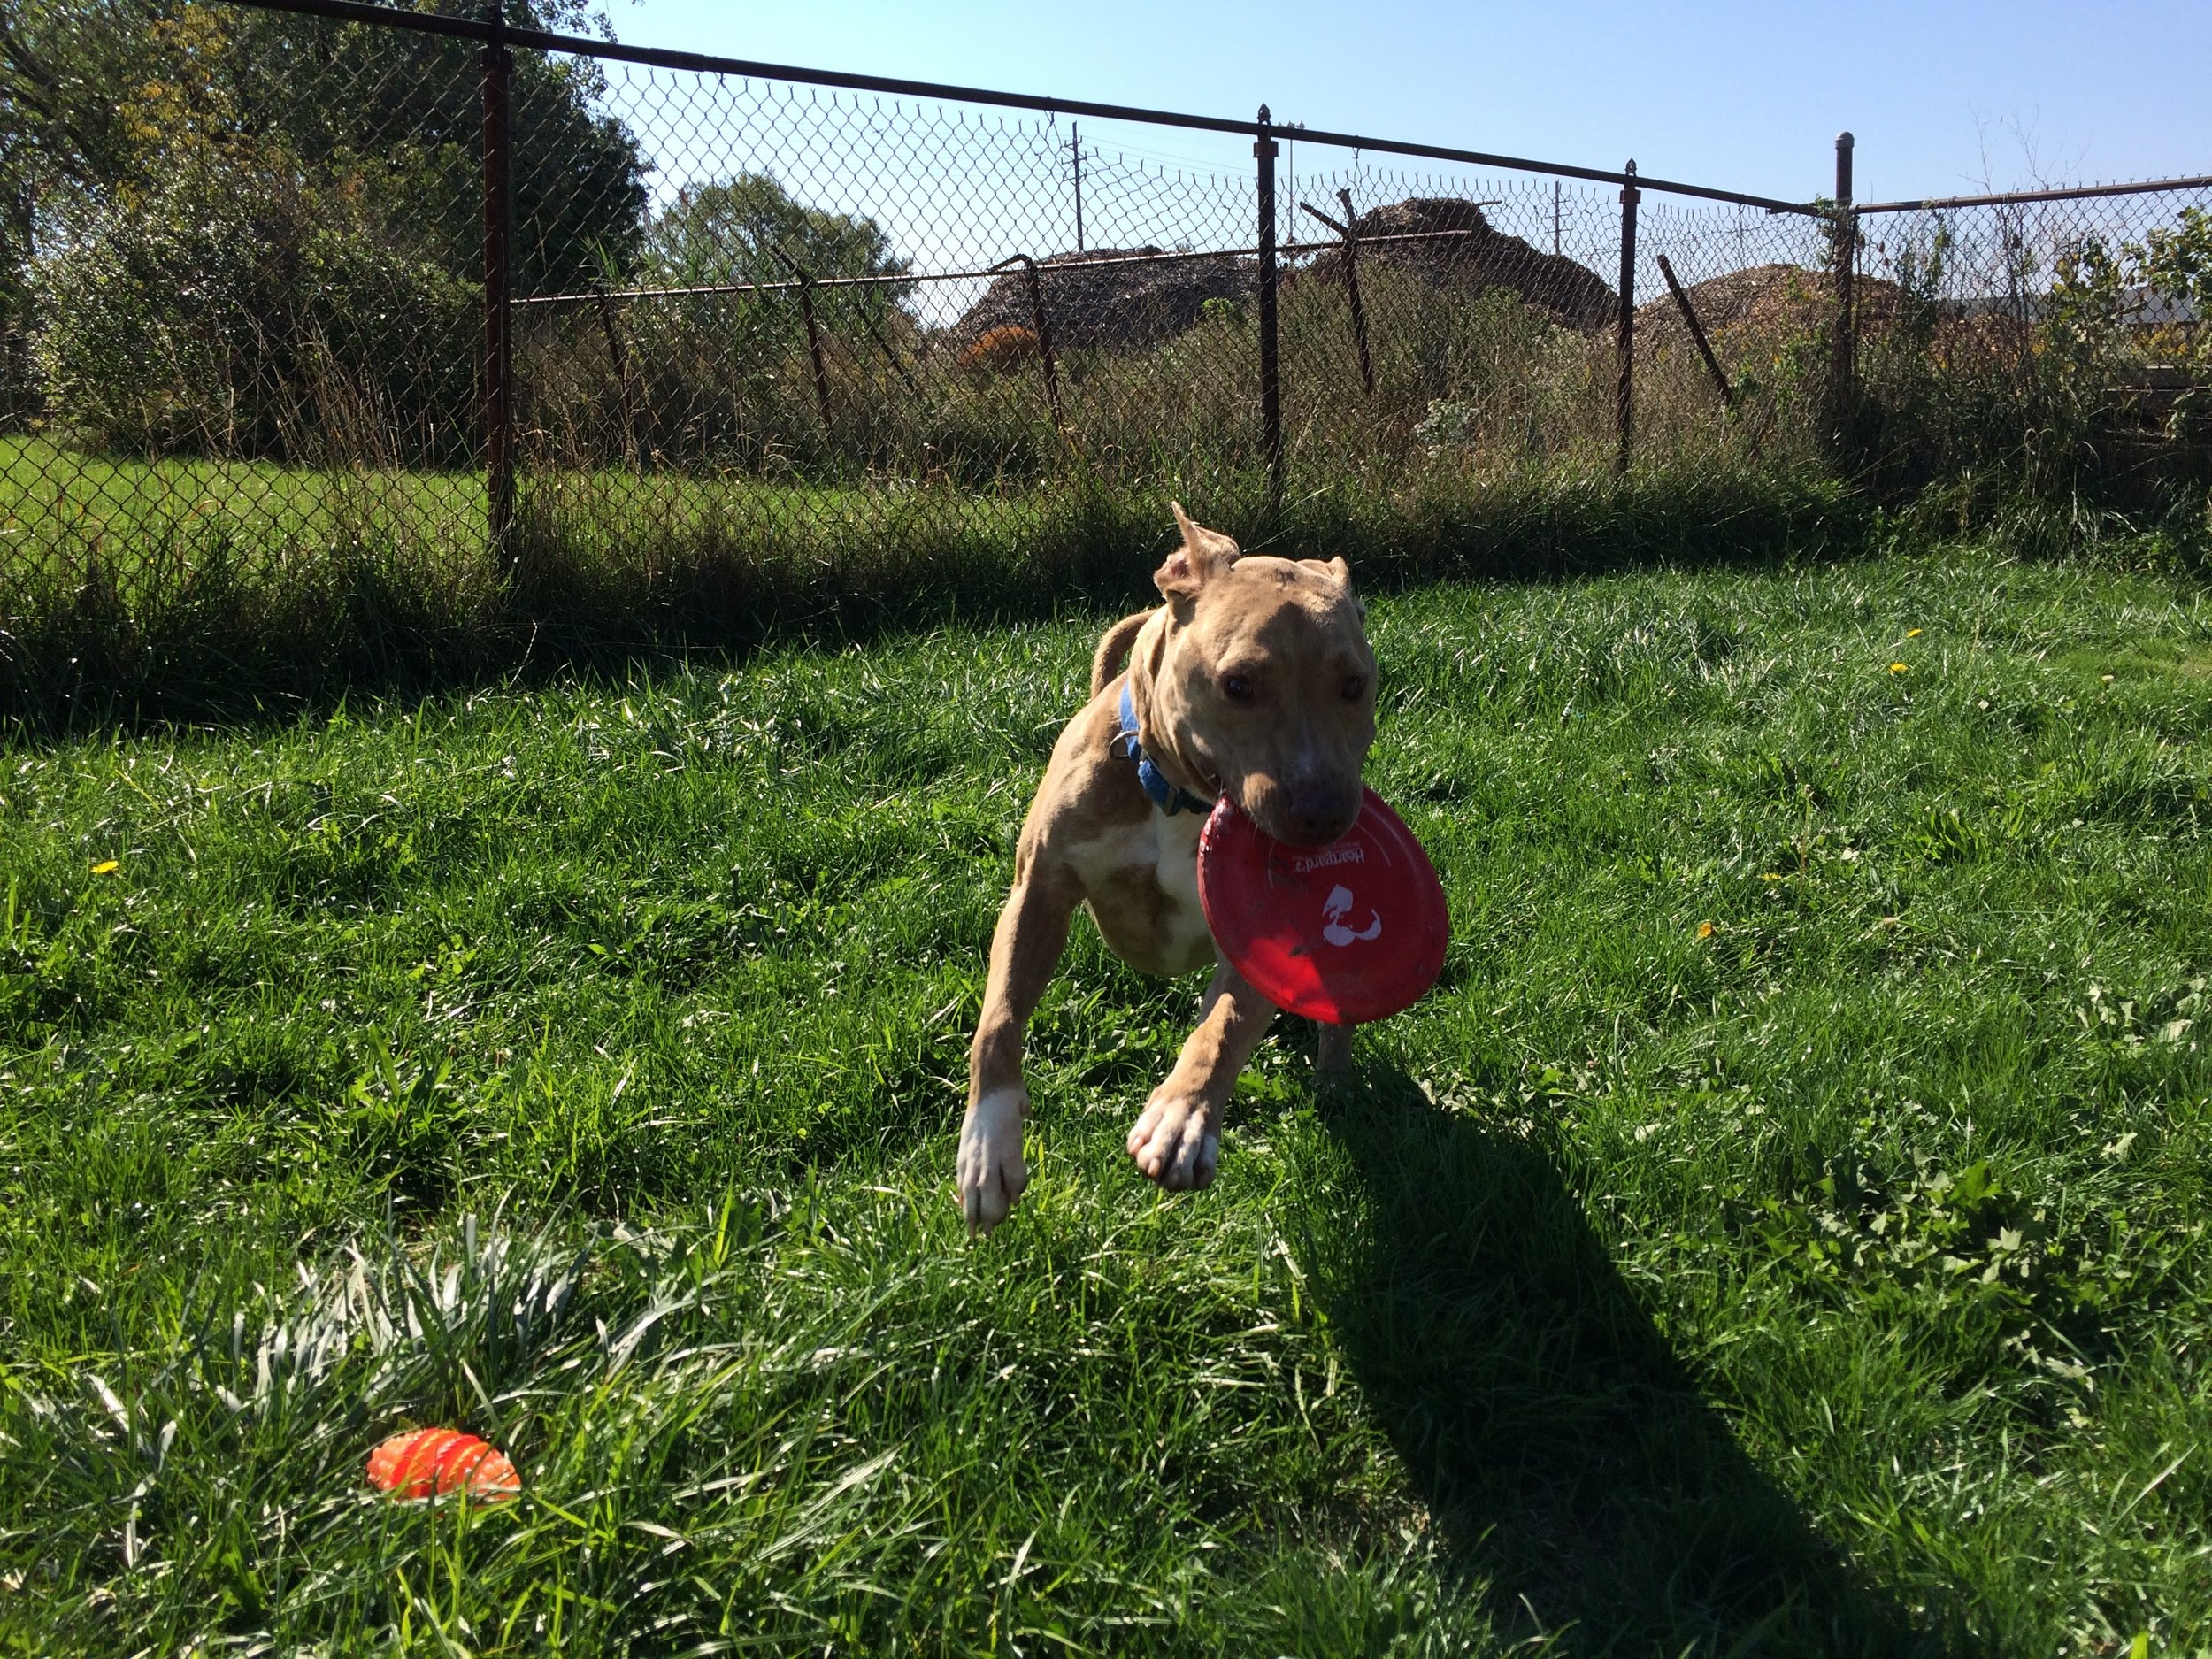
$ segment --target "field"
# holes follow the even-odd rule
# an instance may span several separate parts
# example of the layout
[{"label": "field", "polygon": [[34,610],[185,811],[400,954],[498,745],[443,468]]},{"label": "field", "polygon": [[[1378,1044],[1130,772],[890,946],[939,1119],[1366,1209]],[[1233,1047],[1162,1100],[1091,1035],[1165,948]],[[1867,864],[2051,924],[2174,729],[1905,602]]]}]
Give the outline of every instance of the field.
[{"label": "field", "polygon": [[[1455,941],[1442,985],[1416,1011],[1362,1033],[1350,1081],[1317,1094],[1301,1028],[1273,1035],[1239,1089],[1214,1190],[1163,1198],[1129,1169],[1120,1138],[1187,1025],[1199,987],[1131,974],[1083,926],[1033,1030],[1033,1187],[1008,1225],[971,1243],[951,1202],[952,1136],[987,941],[1025,795],[1081,683],[1101,614],[475,690],[178,733],[12,741],[0,788],[0,1650],[27,1653],[2038,1654],[2198,1653],[2212,1643],[2206,990],[2212,946],[2212,607],[2192,578],[1947,547],[1853,559],[1399,588],[1374,605],[1385,714],[1371,778],[1425,837],[1453,898]],[[392,1506],[366,1493],[361,1460],[396,1426],[451,1421],[510,1449],[528,1488],[511,1506]]]},{"label": "field", "polygon": [[1384,488],[1344,477],[1265,513],[1263,475],[1225,469],[1156,475],[1131,488],[1091,475],[973,488],[948,480],[891,488],[710,473],[579,470],[528,473],[520,488],[509,572],[486,547],[481,478],[419,471],[322,472],[264,461],[120,460],[0,435],[0,732],[232,718],[328,704],[338,695],[411,694],[685,650],[867,636],[950,622],[1030,622],[1148,592],[1148,545],[1178,495],[1205,521],[1280,551],[1348,555],[1378,581],[1591,570],[1640,563],[1755,559],[1862,546],[1878,516],[1864,495],[1811,468],[1706,459],[1641,467],[1624,477],[1569,458],[1478,472],[1441,466]]}]

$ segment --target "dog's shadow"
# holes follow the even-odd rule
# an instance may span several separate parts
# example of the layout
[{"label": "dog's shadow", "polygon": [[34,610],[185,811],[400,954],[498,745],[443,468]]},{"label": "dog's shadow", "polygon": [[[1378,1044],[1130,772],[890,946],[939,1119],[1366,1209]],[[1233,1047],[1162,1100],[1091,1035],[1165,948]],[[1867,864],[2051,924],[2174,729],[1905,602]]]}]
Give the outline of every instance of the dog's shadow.
[{"label": "dog's shadow", "polygon": [[1404,1075],[1365,1066],[1323,1090],[1322,1123],[1353,1173],[1358,1205],[1313,1210],[1302,1248],[1350,1364],[1392,1440],[1456,1574],[1484,1591],[1502,1624],[1564,1633],[1558,1651],[1580,1653],[1907,1655],[1943,1652],[1945,1644],[1869,1585],[1744,1452],[1617,1271],[1555,1158],[1536,1139],[1494,1130],[1431,1104]]}]

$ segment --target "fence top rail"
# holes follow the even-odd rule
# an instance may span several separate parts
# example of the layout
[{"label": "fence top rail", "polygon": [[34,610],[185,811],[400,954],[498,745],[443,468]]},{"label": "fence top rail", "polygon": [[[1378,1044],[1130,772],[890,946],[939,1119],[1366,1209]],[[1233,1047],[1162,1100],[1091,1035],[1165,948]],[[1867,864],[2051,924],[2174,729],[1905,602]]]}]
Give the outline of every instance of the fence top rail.
[{"label": "fence top rail", "polygon": [[1855,211],[1859,215],[2015,204],[2212,188],[2212,175],[2085,186],[1855,204]]},{"label": "fence top rail", "polygon": [[1299,142],[1635,188],[1761,209],[1768,212],[1824,217],[1829,211],[1816,204],[1771,198],[1649,176],[1434,145],[1421,144],[1288,124],[1230,119],[895,78],[832,72],[618,42],[371,4],[365,0],[227,0],[231,4],[415,31],[486,43],[496,38],[508,45],[691,72],[739,76],[954,103],[990,105],[1249,136],[1269,133]]}]

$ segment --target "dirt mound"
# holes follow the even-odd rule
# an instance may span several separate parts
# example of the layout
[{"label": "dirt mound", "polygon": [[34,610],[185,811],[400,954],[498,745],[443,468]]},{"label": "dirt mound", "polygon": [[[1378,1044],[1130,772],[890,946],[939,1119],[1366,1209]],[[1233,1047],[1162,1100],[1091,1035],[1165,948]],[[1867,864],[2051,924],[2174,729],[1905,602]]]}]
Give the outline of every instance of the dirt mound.
[{"label": "dirt mound", "polygon": [[[1056,254],[1036,262],[1051,341],[1056,350],[1106,345],[1144,344],[1172,337],[1194,326],[1208,300],[1249,301],[1256,292],[1256,260],[1226,256],[1160,260],[1158,247]],[[995,279],[984,294],[949,330],[947,339],[956,349],[967,349],[999,328],[1033,329],[1035,321],[1025,272],[1018,267]]]},{"label": "dirt mound", "polygon": [[[1832,273],[1791,264],[1768,264],[1740,270],[1685,287],[1703,328],[1717,347],[1723,339],[1743,335],[1770,342],[1809,333],[1827,322],[1834,311],[1834,280]],[[1637,308],[1638,343],[1655,349],[1674,343],[1689,346],[1688,332],[1675,301],[1663,288],[1659,296]],[[1862,275],[1855,285],[1857,320],[1861,333],[1885,326],[1894,314],[1901,290],[1893,283]]]},{"label": "dirt mound", "polygon": [[[1571,257],[1543,252],[1526,242],[1492,228],[1477,204],[1462,199],[1416,197],[1370,210],[1353,221],[1353,231],[1362,241],[1358,260],[1418,273],[1440,282],[1449,281],[1478,288],[1505,287],[1565,326],[1585,331],[1604,326],[1617,318],[1618,298],[1602,280]],[[1340,278],[1342,254],[1337,248],[1321,251],[1305,269],[1325,279]],[[1419,236],[1421,240],[1367,242],[1366,238]]]}]

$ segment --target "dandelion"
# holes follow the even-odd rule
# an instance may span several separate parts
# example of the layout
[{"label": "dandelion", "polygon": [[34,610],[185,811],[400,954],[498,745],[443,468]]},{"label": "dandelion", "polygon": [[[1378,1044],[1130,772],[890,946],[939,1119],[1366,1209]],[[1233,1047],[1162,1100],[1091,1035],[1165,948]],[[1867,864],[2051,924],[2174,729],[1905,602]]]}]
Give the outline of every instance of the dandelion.
[{"label": "dandelion", "polygon": [[1716,931],[1714,924],[1709,920],[1701,923],[1696,931],[1696,937],[1701,941],[1710,937]]},{"label": "dandelion", "polygon": [[1781,872],[1762,872],[1760,879],[1763,881],[1770,882],[1779,882],[1785,879]]},{"label": "dandelion", "polygon": [[119,869],[119,861],[115,859],[107,859],[92,864],[91,872],[94,875],[104,875],[114,873]]},{"label": "dandelion", "polygon": [[1893,675],[1900,675],[1908,672],[1908,664],[1902,662],[1893,662],[1889,666],[1889,672]]},{"label": "dandelion", "polygon": [[1923,632],[1922,628],[1915,627],[1908,631],[1906,637],[1909,639],[1919,637]]}]

